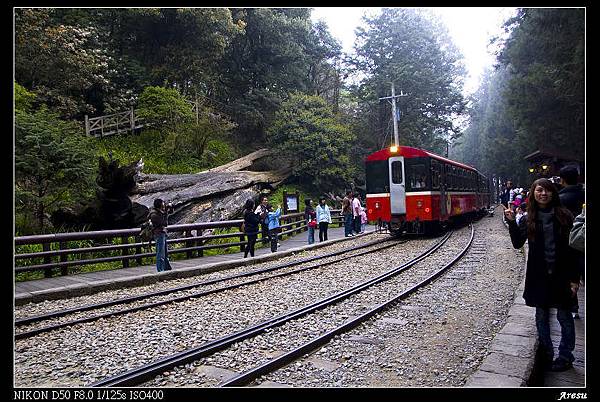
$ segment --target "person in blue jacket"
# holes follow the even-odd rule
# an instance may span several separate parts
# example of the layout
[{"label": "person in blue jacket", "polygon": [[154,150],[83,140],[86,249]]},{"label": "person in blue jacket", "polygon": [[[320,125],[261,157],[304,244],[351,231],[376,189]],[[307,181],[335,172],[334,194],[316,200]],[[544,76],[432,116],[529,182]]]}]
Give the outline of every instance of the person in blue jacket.
[{"label": "person in blue jacket", "polygon": [[328,226],[332,222],[330,210],[326,203],[326,197],[320,197],[319,204],[316,209],[317,220],[319,227],[319,238],[320,242],[329,240],[327,234]]},{"label": "person in blue jacket", "polygon": [[281,209],[280,205],[274,213],[273,208],[270,204],[268,207],[268,211],[266,219],[267,221],[270,239],[271,239],[271,251],[276,253],[278,244],[278,234],[280,231],[280,226],[279,219],[281,215]]}]

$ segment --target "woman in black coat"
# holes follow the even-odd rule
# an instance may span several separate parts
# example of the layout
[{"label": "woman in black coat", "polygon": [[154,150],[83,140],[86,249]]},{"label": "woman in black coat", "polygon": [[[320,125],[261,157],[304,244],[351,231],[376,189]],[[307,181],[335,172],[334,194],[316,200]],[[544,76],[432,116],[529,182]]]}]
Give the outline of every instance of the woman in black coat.
[{"label": "woman in black coat", "polygon": [[256,241],[259,230],[259,224],[261,220],[259,215],[254,212],[254,202],[252,199],[248,199],[244,206],[244,231],[247,237],[247,243],[246,247],[244,251],[244,258],[248,258],[247,257],[249,253],[254,258],[255,246]]},{"label": "woman in black coat", "polygon": [[[524,292],[523,296],[528,306],[536,307],[536,323],[540,345],[550,366],[553,371],[563,371],[571,368],[574,358],[572,352],[575,345],[575,330],[571,310],[579,285],[579,274],[574,253],[568,243],[573,217],[569,210],[561,206],[557,189],[550,180],[543,178],[535,181],[531,187],[526,217],[516,224],[514,212],[510,209],[505,209],[505,215],[508,222],[511,239],[514,248],[521,248],[528,239],[529,248]],[[554,354],[549,325],[549,308],[557,308],[557,318],[561,327],[561,339],[558,358],[552,363]]]}]

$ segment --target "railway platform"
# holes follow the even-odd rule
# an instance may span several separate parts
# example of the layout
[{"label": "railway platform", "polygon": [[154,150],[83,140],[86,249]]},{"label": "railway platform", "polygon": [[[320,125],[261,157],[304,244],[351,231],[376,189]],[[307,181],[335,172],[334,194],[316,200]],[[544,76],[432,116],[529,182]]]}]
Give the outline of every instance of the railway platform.
[{"label": "railway platform", "polygon": [[[535,323],[535,309],[526,305],[522,296],[525,283],[525,275],[519,287],[515,292],[514,302],[509,311],[507,320],[503,328],[497,333],[490,346],[489,353],[477,370],[466,383],[466,387],[536,387],[581,388],[586,387],[585,368],[586,364],[585,345],[586,326],[585,321],[586,316],[585,311],[586,290],[585,284],[581,284],[578,292],[579,312],[580,319],[574,319],[576,336],[573,368],[563,372],[554,372],[543,369],[537,352],[539,345]],[[557,349],[561,339],[560,326],[556,318],[556,309],[551,309],[550,318],[551,336],[555,351],[555,356],[559,355]],[[522,249],[527,259],[527,244]]]},{"label": "railway platform", "polygon": [[[267,261],[304,250],[321,247],[332,243],[346,240],[343,227],[330,227],[328,231],[328,241],[320,243],[318,236],[318,230],[315,231],[315,244],[307,245],[307,232],[288,237],[281,241],[277,252],[272,253],[269,244],[261,248],[258,240],[254,258],[243,258],[243,252],[201,257],[190,259],[171,261],[172,270],[160,273],[156,272],[156,265],[148,265],[47,278],[15,283],[14,294],[15,305],[21,305],[29,303],[84,295],[112,289],[145,285],[164,280],[193,276],[199,274],[261,262]],[[365,233],[369,233],[374,230],[374,226],[368,226]]]}]

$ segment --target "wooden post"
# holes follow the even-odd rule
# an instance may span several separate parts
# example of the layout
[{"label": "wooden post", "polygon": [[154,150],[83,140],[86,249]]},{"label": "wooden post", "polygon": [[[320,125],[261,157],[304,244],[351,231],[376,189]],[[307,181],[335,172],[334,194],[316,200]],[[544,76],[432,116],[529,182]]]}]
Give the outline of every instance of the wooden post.
[{"label": "wooden post", "polygon": [[283,196],[282,194],[283,200],[283,215],[286,215],[288,210],[287,203],[287,192],[285,191],[283,191]]},{"label": "wooden post", "polygon": [[[61,267],[61,275],[64,276],[68,275],[68,267]],[[60,256],[60,262],[64,262],[68,261],[68,255],[66,254],[64,254]],[[65,242],[60,242],[59,245],[60,250],[68,249],[67,248],[67,243]]]},{"label": "wooden post", "polygon": [[[204,241],[202,240],[196,240],[196,245],[202,246],[204,245]],[[203,234],[203,230],[197,230],[197,237],[201,237]],[[198,250],[198,255],[199,257],[203,257],[203,249],[199,249],[201,250]]]},{"label": "wooden post", "polygon": [[[48,278],[52,277],[52,269],[49,267],[45,268],[44,269],[44,277]],[[42,243],[43,251],[50,251],[50,244],[48,243]],[[52,263],[50,257],[44,257],[44,259],[43,263],[46,264]]]},{"label": "wooden post", "polygon": [[100,125],[101,129],[100,138],[103,138],[104,132],[104,117],[101,117],[100,120]]},{"label": "wooden post", "polygon": [[[122,267],[124,268],[128,268],[129,266],[129,259],[126,258],[122,260]],[[122,242],[121,240],[122,245],[129,244],[128,237],[126,236],[122,236],[121,238]],[[126,256],[129,255],[129,251],[128,248],[123,248],[122,251],[122,256]]]},{"label": "wooden post", "polygon": [[[193,258],[193,252],[192,250],[188,250],[186,253],[186,257],[189,259]],[[192,247],[193,243],[191,240],[186,240],[185,245],[186,248]],[[188,230],[184,232],[186,237],[191,237],[192,235],[191,230]]]},{"label": "wooden post", "polygon": [[85,125],[86,135],[90,135],[90,129],[89,118],[87,114],[85,116]]}]

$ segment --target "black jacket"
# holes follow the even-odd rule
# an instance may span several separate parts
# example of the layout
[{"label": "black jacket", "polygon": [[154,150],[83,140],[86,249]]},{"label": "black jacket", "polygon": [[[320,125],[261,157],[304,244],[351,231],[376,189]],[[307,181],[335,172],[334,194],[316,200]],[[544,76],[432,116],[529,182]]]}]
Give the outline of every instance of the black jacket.
[{"label": "black jacket", "polygon": [[316,213],[313,207],[312,206],[310,207],[306,206],[308,207],[305,207],[304,215],[305,221],[309,222],[311,220],[316,219]]},{"label": "black jacket", "polygon": [[244,214],[244,232],[248,235],[258,234],[259,230],[259,222],[261,222],[260,216],[252,211],[246,210]]},{"label": "black jacket", "polygon": [[[534,307],[557,307],[570,308],[574,301],[570,288],[570,282],[578,283],[580,279],[575,250],[570,247],[568,243],[570,227],[561,227],[558,221],[554,217],[554,233],[556,247],[555,251],[556,261],[553,271],[549,273],[544,254],[544,236],[542,224],[539,220],[536,224],[535,241],[529,241],[529,246],[524,295],[526,305]],[[527,239],[527,223],[528,215],[520,221],[518,227],[515,221],[508,221],[511,240],[514,248],[521,248]]]},{"label": "black jacket", "polygon": [[149,218],[151,219],[153,228],[153,235],[156,236],[162,232],[167,232],[166,228],[168,224],[168,217],[167,213],[160,210],[158,210],[153,207],[150,211]]},{"label": "black jacket", "polygon": [[580,183],[576,185],[567,186],[559,191],[559,197],[562,204],[564,206],[570,210],[574,217],[580,214],[582,210],[582,206],[585,201],[585,191]]}]

